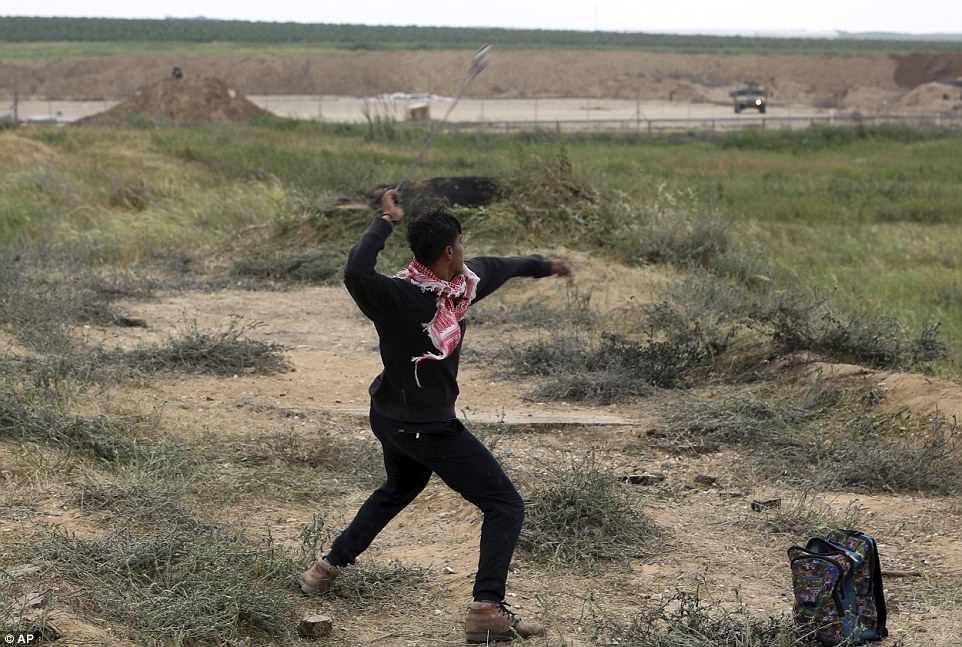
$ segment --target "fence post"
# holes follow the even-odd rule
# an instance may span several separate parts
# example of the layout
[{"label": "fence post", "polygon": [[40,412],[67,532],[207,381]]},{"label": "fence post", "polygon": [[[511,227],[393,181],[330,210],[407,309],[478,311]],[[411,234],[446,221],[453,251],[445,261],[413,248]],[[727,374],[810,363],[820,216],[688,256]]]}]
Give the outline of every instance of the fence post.
[{"label": "fence post", "polygon": [[767,127],[767,119],[763,118],[762,121],[762,129],[766,129]]},{"label": "fence post", "polygon": [[18,89],[14,89],[13,104],[12,110],[14,126],[18,125],[19,123],[18,105],[19,103]]},{"label": "fence post", "polygon": [[652,122],[649,118],[647,121],[647,129],[648,135],[652,135]]},{"label": "fence post", "polygon": [[561,122],[559,119],[557,122],[556,120],[556,133],[560,135],[562,131]]}]

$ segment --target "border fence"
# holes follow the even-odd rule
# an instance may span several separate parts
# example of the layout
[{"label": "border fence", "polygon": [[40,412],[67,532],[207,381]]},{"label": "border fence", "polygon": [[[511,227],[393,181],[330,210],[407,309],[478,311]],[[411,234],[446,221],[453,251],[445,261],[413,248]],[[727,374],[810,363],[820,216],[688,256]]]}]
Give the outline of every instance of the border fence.
[{"label": "border fence", "polygon": [[621,120],[490,121],[476,122],[454,122],[443,124],[442,128],[449,132],[486,132],[491,133],[550,132],[558,133],[593,132],[655,134],[694,131],[722,132],[749,129],[798,129],[816,126],[862,126],[895,125],[918,128],[937,128],[962,129],[962,113],[922,113],[912,114],[845,115],[793,117],[749,117],[727,118],[722,117],[625,119]]}]

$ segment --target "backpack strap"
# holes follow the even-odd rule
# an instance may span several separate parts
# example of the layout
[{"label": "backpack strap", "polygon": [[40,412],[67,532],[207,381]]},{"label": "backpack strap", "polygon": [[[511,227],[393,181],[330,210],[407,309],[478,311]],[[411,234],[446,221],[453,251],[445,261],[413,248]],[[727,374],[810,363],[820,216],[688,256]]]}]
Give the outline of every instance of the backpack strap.
[{"label": "backpack strap", "polygon": [[873,559],[874,563],[873,574],[873,591],[877,613],[878,629],[880,637],[885,638],[888,634],[886,626],[887,616],[887,610],[883,587],[882,572],[879,553],[876,540],[870,536],[860,533],[861,538],[870,542],[873,552]]},{"label": "backpack strap", "polygon": [[873,563],[873,592],[877,615],[878,630],[881,638],[888,637],[888,632],[886,627],[887,615],[887,610],[883,586],[882,572],[878,548],[876,540],[871,536],[859,531],[851,530],[842,530],[844,532],[863,540],[870,544],[873,553],[872,557]]},{"label": "backpack strap", "polygon": [[864,563],[864,559],[857,553],[842,545],[819,538],[811,538],[806,546],[806,551],[821,554],[841,553],[851,561],[853,570]]}]

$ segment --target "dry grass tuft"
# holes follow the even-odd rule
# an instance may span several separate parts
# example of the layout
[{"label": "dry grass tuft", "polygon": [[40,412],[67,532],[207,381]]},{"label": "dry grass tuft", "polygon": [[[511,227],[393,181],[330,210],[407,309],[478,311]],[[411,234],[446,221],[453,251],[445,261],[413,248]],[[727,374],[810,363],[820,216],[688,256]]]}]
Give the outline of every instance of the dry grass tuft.
[{"label": "dry grass tuft", "polygon": [[663,534],[629,497],[625,489],[619,485],[617,477],[603,469],[592,454],[561,467],[549,468],[541,484],[526,501],[526,516],[519,545],[536,560],[557,565],[573,563],[589,567],[597,561],[625,559],[650,555],[655,551]]}]

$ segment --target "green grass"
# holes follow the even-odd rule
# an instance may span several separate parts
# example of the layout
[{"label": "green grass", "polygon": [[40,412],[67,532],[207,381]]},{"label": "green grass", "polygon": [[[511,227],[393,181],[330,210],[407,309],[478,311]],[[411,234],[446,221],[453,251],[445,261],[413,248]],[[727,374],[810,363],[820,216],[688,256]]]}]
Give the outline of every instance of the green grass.
[{"label": "green grass", "polygon": [[[612,136],[576,137],[562,141],[550,136],[440,135],[420,175],[477,174],[518,177],[567,157],[580,181],[605,197],[594,207],[595,229],[578,244],[595,250],[604,240],[607,223],[631,221],[633,209],[680,209],[697,213],[717,213],[736,224],[735,234],[770,255],[794,282],[831,291],[836,302],[888,311],[914,327],[939,319],[957,365],[962,331],[962,282],[958,279],[962,241],[961,135],[947,131],[916,131],[898,128],[869,128],[858,130],[815,129],[803,132],[759,132],[722,137],[620,138]],[[337,196],[358,194],[375,185],[398,180],[422,142],[423,131],[398,128],[370,134],[364,126],[338,126],[270,120],[255,126],[216,126],[187,129],[67,129],[22,131],[33,142],[0,137],[0,244],[26,239],[83,242],[95,246],[100,259],[123,264],[218,245],[242,228],[273,222],[288,223],[294,242],[306,217],[319,241],[346,250],[365,225],[365,218],[324,215]],[[522,213],[509,203],[462,212],[475,251],[523,251],[547,244],[573,244],[567,224],[582,208],[548,194]],[[385,262],[398,263],[407,255],[402,237],[394,236],[386,249]],[[135,208],[116,197],[132,191],[144,202]],[[557,199],[566,220],[550,204]]]},{"label": "green grass", "polygon": [[[559,30],[446,27],[341,25],[180,19],[142,20],[91,18],[56,18],[0,17],[0,41],[13,43],[0,51],[16,58],[143,52],[145,44],[175,45],[182,51],[185,47],[210,45],[217,51],[224,51],[230,45],[249,47],[254,44],[284,50],[306,46],[364,50],[379,49],[417,49],[474,48],[485,42],[506,48],[612,49],[696,53],[803,54],[879,55],[912,51],[957,51],[958,43],[949,41],[902,41],[859,37],[843,39],[814,39],[689,35]],[[36,47],[39,42],[57,44],[55,49]]]}]

